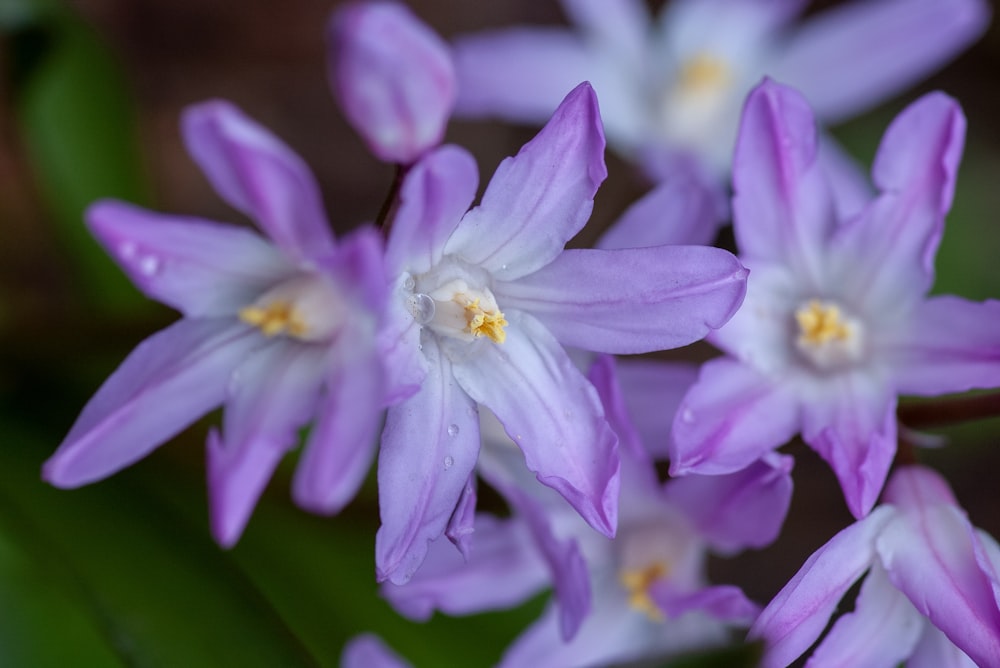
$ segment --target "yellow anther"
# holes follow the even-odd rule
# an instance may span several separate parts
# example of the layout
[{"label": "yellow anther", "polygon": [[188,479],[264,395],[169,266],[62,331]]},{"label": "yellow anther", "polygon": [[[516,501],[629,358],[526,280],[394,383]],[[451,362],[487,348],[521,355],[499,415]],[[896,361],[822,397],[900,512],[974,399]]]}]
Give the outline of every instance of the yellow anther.
[{"label": "yellow anther", "polygon": [[265,336],[272,337],[282,333],[297,337],[305,337],[307,330],[307,325],[296,309],[286,302],[276,301],[263,307],[257,306],[249,306],[239,310],[239,317],[242,321],[255,326],[259,328]]},{"label": "yellow anther", "polygon": [[724,87],[731,80],[731,72],[724,60],[707,53],[698,53],[684,62],[679,69],[676,87],[682,90],[693,93],[704,92]]},{"label": "yellow anther", "polygon": [[808,304],[795,312],[795,317],[800,329],[799,343],[805,345],[820,346],[833,341],[845,342],[853,336],[852,328],[844,322],[839,306],[822,302],[818,300],[810,300]]},{"label": "yellow anther", "polygon": [[652,585],[667,576],[669,569],[666,563],[657,560],[643,568],[622,570],[619,575],[620,582],[629,594],[629,605],[635,609],[645,614],[653,621],[664,621],[663,613],[650,597],[649,590]]},{"label": "yellow anther", "polygon": [[480,307],[480,300],[478,298],[464,305],[468,331],[476,337],[487,336],[494,342],[502,344],[506,338],[504,327],[508,325],[503,313],[498,310],[485,310]]}]

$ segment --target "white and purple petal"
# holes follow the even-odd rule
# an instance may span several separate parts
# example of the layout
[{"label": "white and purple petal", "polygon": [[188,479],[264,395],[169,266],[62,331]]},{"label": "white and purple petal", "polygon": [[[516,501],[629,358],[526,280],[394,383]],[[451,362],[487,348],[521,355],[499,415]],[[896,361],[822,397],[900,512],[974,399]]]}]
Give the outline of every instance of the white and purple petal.
[{"label": "white and purple petal", "polygon": [[140,343],[90,400],[57,450],[43,466],[43,478],[58,487],[75,487],[101,479],[142,458],[203,415],[223,403],[232,373],[248,355],[263,343],[263,339],[248,327],[236,324],[229,318],[212,319],[183,319]]},{"label": "white and purple petal", "polygon": [[212,533],[221,546],[230,547],[237,542],[263,490],[281,459],[298,441],[298,432],[314,415],[326,367],[327,351],[323,346],[302,344],[280,339],[249,356],[233,373],[228,388],[222,438],[214,430],[210,435],[207,456]]},{"label": "white and purple petal", "polygon": [[398,585],[389,582],[382,584],[381,593],[399,613],[413,620],[428,620],[435,610],[452,615],[463,615],[510,608],[520,604],[550,584],[551,572],[538,550],[535,540],[526,523],[520,519],[499,519],[483,513],[476,516],[476,537],[475,548],[466,560],[448,541],[439,539],[430,544],[425,561],[406,584]]},{"label": "white and purple petal", "polygon": [[478,185],[478,173],[475,160],[466,150],[449,145],[437,149],[420,160],[406,175],[400,193],[400,204],[392,223],[392,229],[386,252],[386,264],[389,271],[395,273],[406,271],[415,274],[425,273],[442,259],[445,244],[471,205]]},{"label": "white and purple petal", "polygon": [[876,561],[866,577],[852,611],[839,617],[831,629],[811,656],[808,665],[815,668],[847,666],[898,666],[911,654],[921,635],[925,621],[905,596],[890,583],[882,566]]},{"label": "white and purple petal", "polygon": [[739,471],[791,439],[800,430],[800,401],[788,383],[762,375],[747,365],[728,358],[720,358],[705,363],[697,381],[687,393],[674,419],[672,448],[670,454],[672,475],[683,475],[688,473],[723,474]]},{"label": "white and purple petal", "polygon": [[603,156],[605,142],[596,96],[589,84],[583,83],[568,94],[544,128],[513,157],[505,159],[498,167],[483,196],[480,204],[466,215],[447,243],[444,252],[459,256],[465,261],[484,268],[498,280],[511,281],[536,271],[558,257],[565,245],[586,223],[593,207],[593,197],[607,174]]},{"label": "white and purple petal", "polygon": [[897,443],[896,396],[884,380],[859,370],[820,380],[824,390],[802,402],[802,438],[831,466],[839,481],[849,509],[857,519],[866,515],[878,499],[896,452]]},{"label": "white and purple petal", "polygon": [[777,538],[790,505],[792,490],[791,470],[794,460],[789,456],[770,453],[743,470],[728,475],[708,476],[690,475],[670,480],[664,488],[665,497],[684,511],[689,520],[699,533],[719,552],[732,552],[748,547],[761,548],[767,546]]},{"label": "white and purple petal", "polygon": [[176,308],[189,317],[233,316],[240,308],[253,302],[261,293],[294,272],[296,268],[277,249],[251,230],[233,225],[225,225],[199,219],[155,213],[120,201],[104,200],[91,205],[85,214],[88,227],[137,287],[148,296]]},{"label": "white and purple petal", "polygon": [[476,462],[480,445],[477,406],[454,380],[452,363],[441,351],[435,337],[428,335],[422,338],[423,354],[428,361],[429,371],[418,392],[401,403],[390,408],[383,431],[378,464],[379,505],[382,524],[376,536],[376,571],[379,582],[388,579],[397,584],[403,584],[413,576],[426,554],[428,542],[436,539],[444,533]]},{"label": "white and purple petal", "polygon": [[215,100],[186,108],[182,120],[183,135],[188,150],[223,199],[257,223],[275,243],[294,259],[305,260],[322,257],[332,251],[335,243],[324,211],[321,193],[313,175],[302,159],[268,130],[251,119],[233,105],[225,101]]},{"label": "white and purple petal", "polygon": [[733,164],[733,204],[734,230],[741,255],[752,263],[759,261],[788,265],[801,281],[817,287],[822,279],[822,258],[826,241],[835,223],[831,191],[821,164],[817,159],[818,142],[815,118],[806,100],[794,90],[766,79],[748,95],[743,112]]},{"label": "white and purple petal", "polygon": [[679,347],[702,338],[711,330],[722,326],[738,309],[744,297],[747,271],[732,254],[721,249],[701,246],[661,246],[657,247],[614,250],[576,249],[566,250],[545,267],[516,281],[496,283],[495,293],[505,306],[528,312],[538,319],[565,345],[601,352],[632,354]]},{"label": "white and purple petal", "polygon": [[824,122],[833,123],[843,120],[891,97],[941,66],[974,41],[984,32],[989,22],[989,4],[980,0],[859,0],[816,15],[795,31],[770,63],[769,74],[802,92]]},{"label": "white and purple petal", "polygon": [[617,522],[618,472],[617,438],[609,426],[595,389],[577,369],[561,346],[543,326],[526,314],[509,312],[506,342],[501,345],[482,339],[473,343],[479,347],[454,364],[453,373],[460,386],[476,401],[492,410],[516,444],[522,449],[528,466],[542,483],[560,492],[591,526],[608,536],[613,536]]},{"label": "white and purple petal", "polygon": [[812,555],[792,579],[765,608],[750,630],[748,639],[765,641],[765,654],[761,663],[761,668],[783,668],[803,654],[815,641],[826,627],[841,598],[851,586],[871,565],[875,557],[875,540],[888,522],[898,514],[892,507],[880,506],[872,511],[866,518],[855,523],[840,532]]}]

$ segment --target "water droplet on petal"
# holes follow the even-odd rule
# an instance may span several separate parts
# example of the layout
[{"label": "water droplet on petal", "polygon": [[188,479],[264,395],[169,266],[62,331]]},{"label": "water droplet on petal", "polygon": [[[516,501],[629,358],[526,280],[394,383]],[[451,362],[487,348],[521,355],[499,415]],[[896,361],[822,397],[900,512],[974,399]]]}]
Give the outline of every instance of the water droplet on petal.
[{"label": "water droplet on petal", "polygon": [[146,256],[140,259],[138,263],[138,268],[141,274],[148,276],[154,276],[159,270],[161,266],[160,261],[156,256]]},{"label": "water droplet on petal", "polygon": [[123,259],[131,259],[137,254],[137,245],[131,241],[125,241],[120,244],[118,248],[120,254]]},{"label": "water droplet on petal", "polygon": [[412,276],[408,276],[404,281],[403,285],[404,289],[409,290],[413,290],[415,286],[415,281]]},{"label": "water droplet on petal", "polygon": [[407,297],[407,307],[414,319],[421,325],[426,324],[431,321],[434,317],[436,310],[435,301],[429,296],[422,293],[418,293]]},{"label": "water droplet on petal", "polygon": [[460,430],[458,424],[450,424],[447,428],[447,433],[453,437],[457,436]]},{"label": "water droplet on petal", "polygon": [[444,467],[445,469],[449,469],[454,465],[454,461],[453,457],[447,455],[444,459]]},{"label": "water droplet on petal", "polygon": [[683,409],[681,416],[681,420],[686,423],[692,423],[695,421],[695,417],[693,413],[690,409]]}]

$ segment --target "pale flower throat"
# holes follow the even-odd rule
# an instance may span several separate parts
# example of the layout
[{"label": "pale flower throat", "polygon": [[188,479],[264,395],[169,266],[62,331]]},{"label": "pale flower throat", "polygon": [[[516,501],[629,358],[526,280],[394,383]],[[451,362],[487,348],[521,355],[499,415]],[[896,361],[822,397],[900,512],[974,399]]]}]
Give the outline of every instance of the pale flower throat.
[{"label": "pale flower throat", "polygon": [[343,320],[344,308],[341,297],[329,281],[317,274],[302,274],[283,282],[266,292],[251,304],[239,310],[238,316],[243,322],[258,327],[267,338],[281,335],[307,342],[322,342],[330,340],[339,328]]},{"label": "pale flower throat", "polygon": [[445,260],[442,265],[419,277],[406,279],[403,287],[412,292],[406,298],[406,306],[417,322],[430,328],[439,334],[463,341],[470,341],[485,337],[498,344],[505,343],[507,321],[490,289],[486,285],[485,276],[478,276],[476,271]]},{"label": "pale flower throat", "polygon": [[848,366],[860,361],[863,353],[863,327],[859,320],[846,314],[837,303],[815,299],[809,299],[794,312],[798,335],[795,341],[796,350],[819,370],[826,370]]}]

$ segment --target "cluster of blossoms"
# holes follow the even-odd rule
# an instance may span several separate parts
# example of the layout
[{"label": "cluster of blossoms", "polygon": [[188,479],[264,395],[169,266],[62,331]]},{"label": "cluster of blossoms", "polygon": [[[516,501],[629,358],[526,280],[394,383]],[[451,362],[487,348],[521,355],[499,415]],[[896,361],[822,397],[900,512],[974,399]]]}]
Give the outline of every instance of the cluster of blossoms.
[{"label": "cluster of blossoms", "polygon": [[[144,293],[181,311],[183,319],[142,343],[98,391],[42,472],[47,481],[68,488],[98,480],[136,461],[211,410],[225,404],[223,428],[208,435],[208,471],[213,535],[223,547],[236,544],[268,479],[308,426],[292,487],[296,503],[313,512],[336,513],[353,498],[376,456],[380,515],[375,568],[385,596],[402,615],[417,619],[511,607],[550,586],[555,592],[548,610],[503,654],[502,665],[582,666],[648,659],[726,643],[742,628],[764,643],[764,665],[787,666],[816,644],[843,594],[867,572],[853,612],[839,616],[809,659],[816,666],[1000,666],[1000,546],[973,529],[940,476],[916,464],[898,465],[897,395],[931,395],[1000,386],[1000,303],[927,295],[964,142],[964,116],[944,93],[927,94],[899,114],[884,136],[868,182],[816,127],[874,104],[967,45],[985,26],[987,10],[979,0],[879,0],[842,6],[790,28],[802,1],[674,0],[654,23],[638,0],[562,0],[567,14],[581,30],[526,28],[460,38],[452,49],[401,5],[381,1],[345,6],[331,20],[331,80],[345,113],[375,155],[401,169],[385,219],[334,240],[314,177],[292,150],[233,106],[220,100],[193,106],[182,119],[186,147],[221,197],[260,230],[145,211],[121,202],[98,202],[86,215],[91,230]],[[773,452],[798,434],[831,465],[857,523],[833,537],[765,608],[750,601],[737,586],[708,582],[706,559],[769,545],[778,537],[792,497],[791,457]],[[497,168],[475,207],[479,170],[468,151],[441,143],[451,113],[545,122],[538,134]],[[611,226],[593,249],[564,248],[589,219],[605,170],[605,129],[613,146],[662,182]],[[677,348],[706,337],[724,353],[700,367],[612,357]],[[362,637],[345,651],[344,665],[404,665],[377,638]],[[510,518],[476,511],[480,479],[507,500]],[[740,256],[706,245],[729,210]],[[653,464],[667,460],[672,478],[662,483]],[[721,200],[731,173],[733,201]]]}]

